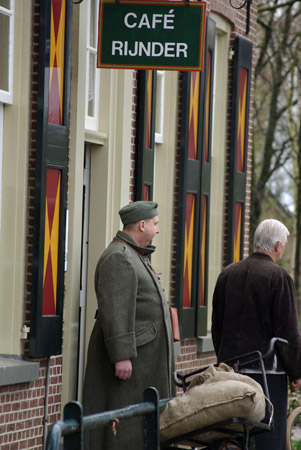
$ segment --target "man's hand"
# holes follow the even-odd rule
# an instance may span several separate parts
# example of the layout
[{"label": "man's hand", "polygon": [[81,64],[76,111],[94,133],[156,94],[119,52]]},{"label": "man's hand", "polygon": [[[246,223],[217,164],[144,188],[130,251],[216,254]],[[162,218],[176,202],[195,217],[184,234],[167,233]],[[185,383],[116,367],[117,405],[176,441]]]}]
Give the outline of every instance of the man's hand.
[{"label": "man's hand", "polygon": [[296,379],[298,380],[294,380],[290,381],[290,387],[292,392],[296,392],[301,386],[301,379]]},{"label": "man's hand", "polygon": [[119,361],[115,363],[115,376],[123,380],[126,380],[130,378],[132,374],[132,365],[131,360],[126,360],[122,361]]}]

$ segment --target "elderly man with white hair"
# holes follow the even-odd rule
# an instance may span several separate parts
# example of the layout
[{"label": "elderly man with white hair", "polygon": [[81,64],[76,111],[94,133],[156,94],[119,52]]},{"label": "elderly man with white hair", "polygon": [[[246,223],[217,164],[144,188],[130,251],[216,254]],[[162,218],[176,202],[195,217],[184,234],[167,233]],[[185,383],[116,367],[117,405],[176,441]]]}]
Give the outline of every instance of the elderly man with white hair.
[{"label": "elderly man with white hair", "polygon": [[[229,359],[235,356],[256,350],[260,351],[264,354],[267,350],[270,339],[274,337],[279,337],[287,340],[289,345],[279,345],[277,349],[276,358],[266,361],[266,368],[269,391],[274,408],[274,430],[255,438],[256,450],[286,450],[286,440],[287,394],[288,378],[293,392],[301,386],[301,338],[299,329],[296,296],[294,283],[288,272],[283,268],[276,264],[283,255],[289,234],[288,230],[280,221],[272,219],[266,219],[259,224],[254,235],[254,253],[244,260],[227,266],[218,277],[213,298],[212,329],[212,335],[214,346],[219,362]],[[257,381],[261,383],[261,376],[253,369],[248,374]]]}]

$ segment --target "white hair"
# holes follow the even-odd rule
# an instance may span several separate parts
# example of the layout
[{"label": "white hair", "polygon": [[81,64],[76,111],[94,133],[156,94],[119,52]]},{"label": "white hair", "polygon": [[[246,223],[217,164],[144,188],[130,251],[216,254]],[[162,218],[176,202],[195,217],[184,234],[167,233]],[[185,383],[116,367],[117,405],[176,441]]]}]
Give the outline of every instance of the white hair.
[{"label": "white hair", "polygon": [[287,241],[287,237],[291,234],[290,233],[285,225],[279,221],[274,219],[266,219],[259,223],[256,229],[254,236],[254,247],[255,251],[268,252],[273,252],[277,242],[281,242],[282,245],[285,245]]}]

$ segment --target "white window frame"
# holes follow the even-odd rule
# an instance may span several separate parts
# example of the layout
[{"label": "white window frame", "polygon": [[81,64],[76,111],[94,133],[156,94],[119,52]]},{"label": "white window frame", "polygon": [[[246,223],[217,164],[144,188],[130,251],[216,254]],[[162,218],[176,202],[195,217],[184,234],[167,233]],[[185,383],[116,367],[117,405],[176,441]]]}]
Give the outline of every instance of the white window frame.
[{"label": "white window frame", "polygon": [[4,107],[2,103],[0,101],[0,239],[1,237],[1,233],[2,213],[2,170],[3,152],[3,113]]},{"label": "white window frame", "polygon": [[[91,0],[88,1],[87,22],[87,26],[86,65],[86,86],[85,109],[85,128],[90,130],[97,131],[99,126],[98,123],[99,97],[99,79],[100,75],[98,70],[95,64],[94,71],[94,84],[93,88],[94,104],[94,109],[92,117],[88,115],[89,91],[89,85],[90,63],[90,55],[97,55],[97,40],[98,20],[99,0],[95,0],[95,11],[91,13]],[[94,24],[95,30],[95,41],[94,46],[90,46],[90,22],[92,16],[95,22]]]},{"label": "white window frame", "polygon": [[163,144],[164,116],[164,108],[165,86],[165,71],[157,71],[156,88],[156,108],[155,131],[155,143]]},{"label": "white window frame", "polygon": [[[216,73],[213,74],[213,75],[213,81],[212,102],[212,114],[211,137],[212,141],[211,152],[211,157],[212,159],[215,155],[216,149],[214,143],[215,136],[213,130],[215,130],[216,114],[215,115],[216,107],[216,98],[217,80]],[[216,72],[216,67],[218,66],[219,40],[220,39],[218,30],[216,30],[215,38],[215,42],[214,63],[214,71]]]},{"label": "white window frame", "polygon": [[13,98],[13,60],[14,38],[14,0],[9,0],[11,1],[11,5],[10,9],[5,8],[0,6],[0,15],[4,15],[9,17],[9,40],[8,59],[9,57],[8,66],[8,90],[6,91],[0,89],[0,102],[8,104],[12,104]]},{"label": "white window frame", "polygon": [[[208,276],[208,299],[212,298],[213,293],[217,277],[222,269],[223,258],[224,220],[223,214],[225,198],[224,194],[226,159],[227,110],[228,104],[228,96],[227,91],[228,81],[229,63],[228,58],[231,33],[231,26],[225,18],[216,13],[212,12],[210,16],[216,23],[214,78],[213,100],[212,123],[212,141],[211,160],[210,215],[209,221],[210,225],[209,248],[209,266],[210,268]],[[207,318],[209,325],[212,312],[212,302],[208,302],[208,314]],[[218,184],[214,181],[218,179]]]}]

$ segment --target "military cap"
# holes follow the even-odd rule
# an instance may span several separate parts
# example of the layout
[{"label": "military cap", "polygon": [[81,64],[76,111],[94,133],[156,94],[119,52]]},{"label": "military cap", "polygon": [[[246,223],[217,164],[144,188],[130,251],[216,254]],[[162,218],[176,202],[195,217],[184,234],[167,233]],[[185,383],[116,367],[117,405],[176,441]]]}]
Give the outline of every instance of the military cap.
[{"label": "military cap", "polygon": [[158,215],[157,209],[158,203],[151,201],[137,201],[129,204],[123,207],[119,210],[119,214],[122,222],[125,225],[138,222],[138,221],[154,217]]}]

